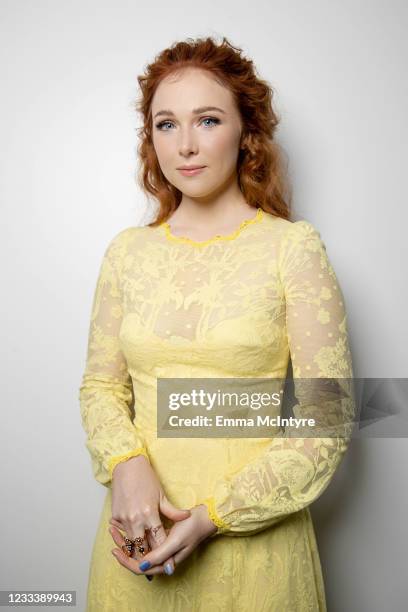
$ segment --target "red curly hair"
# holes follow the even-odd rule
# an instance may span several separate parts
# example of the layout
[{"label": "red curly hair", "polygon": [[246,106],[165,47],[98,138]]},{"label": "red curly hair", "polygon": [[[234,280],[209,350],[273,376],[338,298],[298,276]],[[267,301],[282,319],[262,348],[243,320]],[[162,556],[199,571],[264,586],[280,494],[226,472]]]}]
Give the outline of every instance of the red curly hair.
[{"label": "red curly hair", "polygon": [[219,45],[210,37],[178,41],[159,53],[151,64],[147,65],[145,74],[137,76],[142,95],[133,105],[143,118],[143,127],[138,129],[138,135],[141,141],[138,148],[141,165],[137,178],[142,189],[156,198],[160,205],[157,217],[148,226],[156,226],[167,219],[177,208],[182,198],[182,192],[168,182],[161,170],[152,141],[152,125],[151,106],[153,97],[160,81],[169,75],[189,66],[209,71],[217,81],[231,91],[240,114],[244,127],[237,164],[239,186],[248,204],[285,219],[290,219],[290,208],[291,192],[287,178],[286,159],[282,149],[274,140],[275,131],[280,120],[272,106],[273,90],[269,84],[257,76],[253,62],[242,55],[242,50],[231,45],[225,36]]}]

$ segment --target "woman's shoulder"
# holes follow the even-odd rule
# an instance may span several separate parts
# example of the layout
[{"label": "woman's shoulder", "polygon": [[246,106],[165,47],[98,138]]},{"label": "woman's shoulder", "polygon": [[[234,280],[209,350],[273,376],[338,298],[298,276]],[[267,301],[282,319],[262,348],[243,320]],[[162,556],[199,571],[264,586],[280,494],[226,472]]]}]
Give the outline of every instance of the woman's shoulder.
[{"label": "woman's shoulder", "polygon": [[129,226],[122,229],[112,236],[108,243],[108,248],[125,248],[135,240],[137,240],[145,230],[145,226]]},{"label": "woman's shoulder", "polygon": [[312,240],[313,241],[321,241],[321,236],[320,231],[315,224],[305,219],[292,220],[266,213],[266,223],[270,225],[271,228],[277,229],[280,236],[283,242],[291,241],[300,242]]},{"label": "woman's shoulder", "polygon": [[139,242],[139,237],[140,233],[144,228],[140,226],[129,226],[118,231],[108,240],[104,249],[104,259],[110,261],[112,265],[119,265],[130,250],[132,245]]}]

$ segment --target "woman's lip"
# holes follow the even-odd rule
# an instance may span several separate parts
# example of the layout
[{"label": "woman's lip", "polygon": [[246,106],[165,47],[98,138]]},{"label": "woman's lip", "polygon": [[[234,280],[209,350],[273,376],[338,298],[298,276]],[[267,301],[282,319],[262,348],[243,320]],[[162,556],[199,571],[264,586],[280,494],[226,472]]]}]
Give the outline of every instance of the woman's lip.
[{"label": "woman's lip", "polygon": [[205,169],[205,166],[201,167],[192,169],[184,169],[180,168],[178,169],[183,175],[188,176],[190,176],[199,173]]}]

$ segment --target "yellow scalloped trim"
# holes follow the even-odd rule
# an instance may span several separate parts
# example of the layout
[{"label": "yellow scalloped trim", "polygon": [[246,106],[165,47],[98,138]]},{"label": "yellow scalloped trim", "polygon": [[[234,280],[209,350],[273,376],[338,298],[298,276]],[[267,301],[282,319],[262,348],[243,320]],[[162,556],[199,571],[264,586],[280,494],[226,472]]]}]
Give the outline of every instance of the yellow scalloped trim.
[{"label": "yellow scalloped trim", "polygon": [[218,529],[213,535],[219,534],[229,530],[229,525],[221,519],[218,515],[216,511],[216,506],[214,497],[210,497],[199,503],[201,503],[206,505],[208,509],[208,513],[211,520],[214,522]]},{"label": "yellow scalloped trim", "polygon": [[108,469],[111,480],[112,478],[112,474],[114,469],[118,463],[125,461],[131,458],[143,454],[149,461],[149,457],[145,447],[141,447],[130,452],[123,455],[113,457],[109,460]]},{"label": "yellow scalloped trim", "polygon": [[172,234],[170,225],[166,222],[161,223],[159,227],[164,227],[166,237],[171,240],[200,247],[222,240],[233,240],[240,234],[245,227],[259,221],[263,218],[263,209],[259,207],[255,216],[250,219],[244,220],[234,232],[228,235],[221,235],[219,234],[205,241],[196,241],[187,237],[181,236],[176,236]]}]

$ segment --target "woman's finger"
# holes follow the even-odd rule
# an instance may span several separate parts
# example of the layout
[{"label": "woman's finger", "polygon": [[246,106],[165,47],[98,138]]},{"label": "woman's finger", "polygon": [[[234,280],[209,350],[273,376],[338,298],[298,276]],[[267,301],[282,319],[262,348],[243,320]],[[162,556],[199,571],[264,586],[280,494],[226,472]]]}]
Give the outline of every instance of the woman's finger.
[{"label": "woman's finger", "polygon": [[127,557],[122,551],[118,549],[113,549],[112,553],[120,564],[128,569],[137,575],[153,576],[157,574],[163,574],[164,570],[163,566],[155,566],[147,571],[143,572],[139,569],[139,561],[131,557]]},{"label": "woman's finger", "polygon": [[193,549],[189,546],[187,546],[174,555],[173,558],[176,565],[178,565],[185,559],[193,552]]},{"label": "woman's finger", "polygon": [[[122,535],[118,530],[118,529],[113,526],[109,528],[109,530],[115,543],[120,549],[114,549],[117,554],[114,554],[118,561],[123,561],[123,557],[126,557],[128,559],[133,558],[139,565],[143,558],[143,555],[137,549],[138,544],[135,542],[135,548],[130,558],[124,551],[122,547],[126,544],[125,538]],[[147,576],[149,580],[153,580],[152,574],[157,572],[149,572]],[[138,573],[142,573],[140,569]],[[122,565],[127,565],[122,562]],[[147,550],[148,553],[148,547]]]},{"label": "woman's finger", "polygon": [[123,524],[115,519],[111,518],[109,521],[110,524],[123,531],[125,531]]},{"label": "woman's finger", "polygon": [[110,532],[115,543],[118,547],[120,547],[125,544],[125,542],[124,538],[120,532],[119,533],[118,529],[113,526],[109,528],[109,532]]},{"label": "woman's finger", "polygon": [[167,538],[160,547],[152,550],[144,557],[140,567],[145,571],[156,566],[160,566],[164,567],[164,563],[165,563],[184,547],[172,532]]},{"label": "woman's finger", "polygon": [[[155,521],[151,521],[156,524],[153,527],[146,530],[147,541],[149,549],[152,550],[163,544],[172,528],[165,528],[160,522],[160,517]],[[122,547],[125,543],[124,536],[117,530],[125,531],[122,523],[112,518],[111,518],[109,522],[114,528],[109,529],[114,541],[122,552]],[[162,567],[164,570],[158,573],[164,573],[171,576],[174,572],[178,562],[176,557],[171,556],[161,564],[153,567]],[[143,559],[143,555],[134,552],[131,557],[139,561],[139,566]],[[148,570],[140,573],[147,575],[152,575],[152,567]],[[183,554],[181,557],[179,552],[179,560],[183,560],[188,554]]]},{"label": "woman's finger", "polygon": [[125,533],[125,537],[133,541],[134,541],[133,552],[132,557],[141,560],[145,554],[149,553],[149,544],[147,538],[147,533],[143,524],[128,521],[130,522],[124,522]]},{"label": "woman's finger", "polygon": [[153,517],[151,520],[151,525],[145,529],[148,536],[149,543],[152,548],[156,548],[162,544],[167,538],[167,534],[163,524],[162,523],[159,515]]},{"label": "woman's finger", "polygon": [[[167,531],[161,522],[159,515],[157,515],[152,522],[152,526],[147,529],[148,539],[150,550],[154,550],[158,548],[163,545],[167,538],[168,530]],[[167,575],[173,574],[175,569],[175,564],[172,556],[162,564]]]}]

